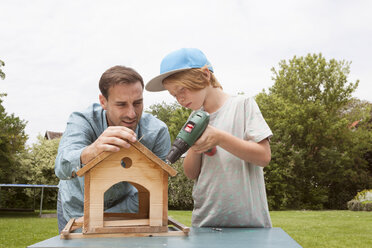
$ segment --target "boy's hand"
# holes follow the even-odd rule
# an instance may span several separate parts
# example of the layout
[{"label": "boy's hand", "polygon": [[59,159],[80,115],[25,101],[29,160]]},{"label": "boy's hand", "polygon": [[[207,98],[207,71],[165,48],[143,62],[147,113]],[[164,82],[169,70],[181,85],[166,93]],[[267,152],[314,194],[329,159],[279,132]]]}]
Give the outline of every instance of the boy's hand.
[{"label": "boy's hand", "polygon": [[208,125],[201,137],[197,140],[191,148],[193,151],[199,154],[206,152],[212,148],[216,147],[219,143],[220,131],[214,127],[210,125]]}]

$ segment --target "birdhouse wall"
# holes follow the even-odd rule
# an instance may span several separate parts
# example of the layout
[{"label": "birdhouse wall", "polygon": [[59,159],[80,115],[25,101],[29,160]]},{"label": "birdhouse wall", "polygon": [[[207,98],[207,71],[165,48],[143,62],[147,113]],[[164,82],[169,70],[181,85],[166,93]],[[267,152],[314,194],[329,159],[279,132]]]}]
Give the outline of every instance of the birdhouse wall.
[{"label": "birdhouse wall", "polygon": [[[150,196],[149,203],[149,220],[150,226],[162,226],[167,225],[168,193],[168,174],[158,166],[134,148],[130,148],[111,155],[100,162],[85,175],[85,183],[89,182],[85,189],[89,191],[85,194],[87,206],[84,206],[84,212],[88,214],[88,221],[84,225],[87,231],[104,226],[103,211],[104,213],[104,205],[103,201],[105,192],[114,184],[124,181],[132,183],[134,185],[139,185],[147,190]],[[126,169],[122,166],[121,162],[124,157],[126,162]]]}]

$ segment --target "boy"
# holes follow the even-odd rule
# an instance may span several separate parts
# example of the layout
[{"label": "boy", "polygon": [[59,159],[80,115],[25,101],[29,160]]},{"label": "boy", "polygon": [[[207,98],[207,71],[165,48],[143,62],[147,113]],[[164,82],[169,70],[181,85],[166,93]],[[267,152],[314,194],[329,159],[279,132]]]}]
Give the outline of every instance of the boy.
[{"label": "boy", "polygon": [[[254,99],[250,97],[240,96],[231,96],[224,92],[221,86],[214,76],[213,68],[205,56],[200,50],[193,48],[185,48],[169,53],[161,62],[161,74],[148,82],[145,90],[152,91],[159,91],[166,90],[177,99],[178,103],[184,107],[194,110],[202,109],[210,114],[210,121],[209,125],[203,134],[187,153],[183,163],[184,171],[187,177],[195,180],[193,191],[194,207],[192,218],[192,225],[198,227],[212,226],[217,227],[272,227],[266,197],[263,172],[263,167],[267,166],[271,158],[271,152],[269,142],[272,133],[264,119]],[[202,154],[216,145],[217,153],[213,156],[206,156]]]}]

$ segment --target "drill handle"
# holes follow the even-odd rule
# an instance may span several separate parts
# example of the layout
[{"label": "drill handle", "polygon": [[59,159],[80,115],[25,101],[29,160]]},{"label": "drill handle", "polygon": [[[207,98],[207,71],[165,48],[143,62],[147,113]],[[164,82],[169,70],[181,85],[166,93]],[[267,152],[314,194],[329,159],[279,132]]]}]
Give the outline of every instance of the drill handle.
[{"label": "drill handle", "polygon": [[206,152],[204,154],[209,156],[213,156],[217,151],[216,147],[214,147],[210,149]]}]

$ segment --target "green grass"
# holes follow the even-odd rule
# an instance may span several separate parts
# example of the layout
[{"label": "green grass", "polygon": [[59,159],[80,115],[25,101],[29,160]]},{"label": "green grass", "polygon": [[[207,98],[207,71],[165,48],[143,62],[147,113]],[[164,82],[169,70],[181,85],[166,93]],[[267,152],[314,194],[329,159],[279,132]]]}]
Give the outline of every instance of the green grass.
[{"label": "green grass", "polygon": [[[366,247],[372,247],[372,212],[333,211],[271,211],[270,213],[274,227],[280,227],[285,231],[304,248],[314,248],[325,247],[330,248],[353,247],[363,248]],[[39,218],[37,212],[33,213],[0,213],[0,248],[23,248],[27,246],[52,237],[58,234],[57,222],[56,218]],[[169,211],[169,216],[186,225],[191,227],[191,211]],[[42,212],[47,214],[47,211]]]},{"label": "green grass", "polygon": [[[58,235],[57,218],[39,218],[39,212],[32,212],[22,213],[16,212],[12,213],[4,212],[0,212],[0,248],[24,248],[30,245],[52,237]],[[48,211],[43,211],[43,215],[45,213],[51,213]]]},{"label": "green grass", "polygon": [[346,211],[274,211],[270,212],[274,228],[275,227],[280,227],[285,231],[302,246],[305,248],[326,247],[356,247],[360,248],[367,247],[372,247],[372,212],[358,211]]},{"label": "green grass", "polygon": [[[321,248],[325,247],[329,248],[354,247],[363,248],[372,247],[372,212],[356,211],[356,212],[344,210],[346,211],[270,211],[273,227],[280,227],[304,248]],[[191,211],[170,211],[169,215],[180,222],[188,226],[191,225]]]}]

